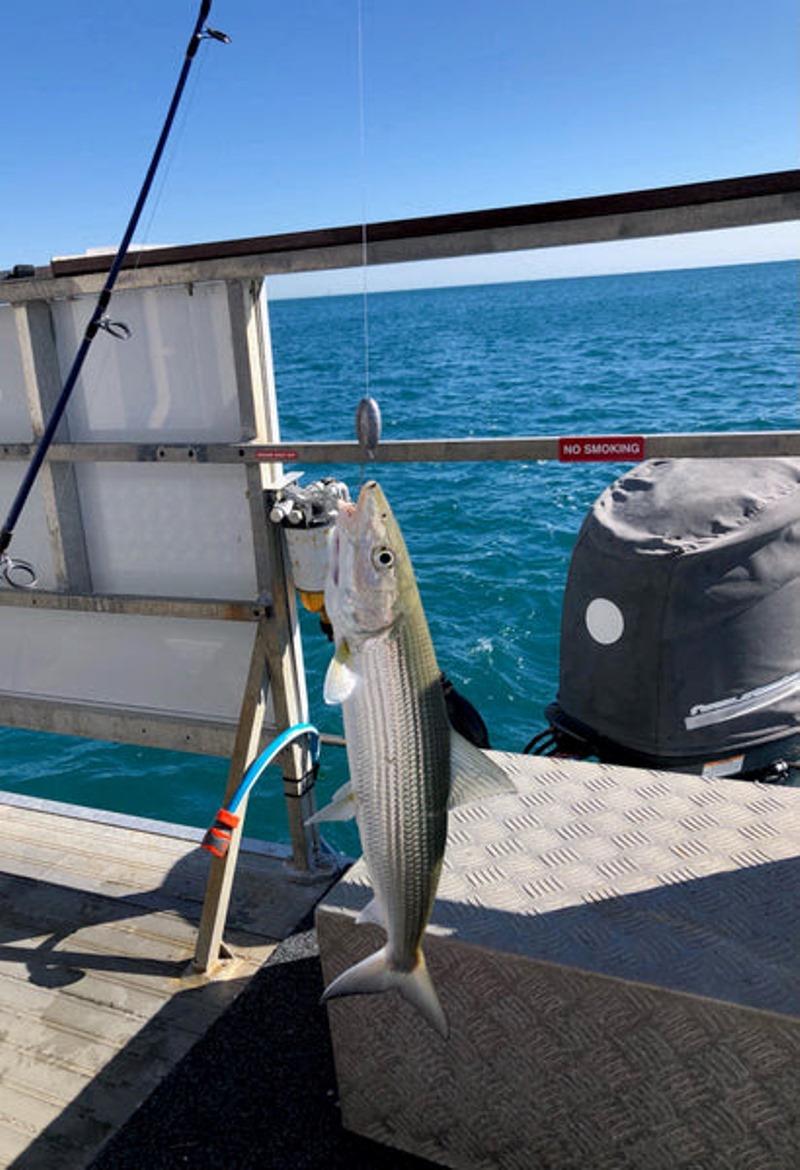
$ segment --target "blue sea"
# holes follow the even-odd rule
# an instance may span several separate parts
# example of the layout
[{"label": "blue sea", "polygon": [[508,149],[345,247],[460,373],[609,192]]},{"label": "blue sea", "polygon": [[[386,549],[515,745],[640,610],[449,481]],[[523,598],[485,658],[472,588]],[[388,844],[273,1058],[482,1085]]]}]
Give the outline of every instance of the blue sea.
[{"label": "blue sea", "polygon": [[[785,263],[374,294],[368,300],[370,389],[382,406],[385,438],[442,437],[798,428],[800,263]],[[379,466],[369,471],[381,481],[400,521],[412,556],[441,667],[483,714],[494,746],[519,751],[544,724],[543,709],[557,694],[560,608],[570,552],[584,514],[597,494],[624,469],[617,464],[498,463]],[[0,786],[23,793],[205,827],[218,806],[227,775],[224,760],[0,729],[3,766]],[[270,314],[283,439],[352,438],[354,408],[364,389],[364,303],[360,295],[274,302]],[[312,719],[324,730],[340,731],[339,714],[321,703],[322,677],[331,651],[312,616],[302,615]],[[278,773],[265,779],[251,801],[245,833],[275,841],[288,840]],[[323,794],[345,777],[345,753],[331,746],[324,752],[321,782]],[[358,488],[359,468],[308,466],[306,480],[333,473]],[[351,831],[334,826],[328,836],[341,847],[353,849]]]}]

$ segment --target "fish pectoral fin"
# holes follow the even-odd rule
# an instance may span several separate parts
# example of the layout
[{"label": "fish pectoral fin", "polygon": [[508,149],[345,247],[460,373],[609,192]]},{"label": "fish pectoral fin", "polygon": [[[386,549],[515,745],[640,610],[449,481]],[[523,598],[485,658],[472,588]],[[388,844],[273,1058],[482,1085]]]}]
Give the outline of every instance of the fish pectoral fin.
[{"label": "fish pectoral fin", "polygon": [[356,923],[360,925],[370,923],[386,928],[386,915],[376,895],[361,909],[356,918]]},{"label": "fish pectoral fin", "polygon": [[430,977],[421,950],[416,964],[411,971],[401,971],[389,965],[388,948],[384,948],[344,971],[326,989],[322,997],[323,1002],[336,997],[363,994],[376,994],[393,989],[417,1009],[427,1022],[445,1039],[449,1036],[449,1025]]},{"label": "fish pectoral fin", "polygon": [[351,655],[346,643],[342,642],[338,647],[329,665],[324,682],[323,697],[326,704],[331,705],[338,705],[344,702],[353,694],[358,678],[349,665]]},{"label": "fish pectoral fin", "polygon": [[329,803],[321,808],[305,821],[305,825],[308,826],[327,821],[344,821],[355,817],[357,812],[357,802],[352,783],[348,782],[337,790],[333,795]]},{"label": "fish pectoral fin", "polygon": [[512,794],[517,790],[510,777],[480,749],[476,747],[458,733],[451,729],[451,783],[448,807],[453,808],[490,797]]}]

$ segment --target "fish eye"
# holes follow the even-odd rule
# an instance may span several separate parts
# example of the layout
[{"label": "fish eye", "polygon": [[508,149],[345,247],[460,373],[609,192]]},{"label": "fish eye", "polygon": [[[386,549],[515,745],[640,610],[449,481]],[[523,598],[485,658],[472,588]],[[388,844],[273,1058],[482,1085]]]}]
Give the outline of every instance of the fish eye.
[{"label": "fish eye", "polygon": [[391,567],[395,561],[395,556],[391,549],[385,547],[375,548],[372,554],[372,561],[374,566],[378,569],[386,569]]}]

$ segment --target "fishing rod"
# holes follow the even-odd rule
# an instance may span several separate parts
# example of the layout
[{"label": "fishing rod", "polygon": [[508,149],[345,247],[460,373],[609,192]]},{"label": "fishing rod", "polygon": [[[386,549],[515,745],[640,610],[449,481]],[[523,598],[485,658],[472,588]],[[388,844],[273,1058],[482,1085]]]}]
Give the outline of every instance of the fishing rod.
[{"label": "fishing rod", "polygon": [[202,40],[211,39],[227,44],[231,42],[227,34],[205,26],[211,7],[211,0],[203,0],[186,50],[182,67],[165,120],[131,216],[84,334],[49,421],[39,440],[24,477],[0,531],[0,570],[8,584],[16,588],[32,588],[37,582],[36,570],[28,562],[11,558],[7,552],[17,522],[30,494],[75,386],[94,338],[101,328],[115,338],[128,339],[131,331],[121,322],[111,321],[107,314],[113,288],[125,258],[151,188],[183,94],[194,57]]}]

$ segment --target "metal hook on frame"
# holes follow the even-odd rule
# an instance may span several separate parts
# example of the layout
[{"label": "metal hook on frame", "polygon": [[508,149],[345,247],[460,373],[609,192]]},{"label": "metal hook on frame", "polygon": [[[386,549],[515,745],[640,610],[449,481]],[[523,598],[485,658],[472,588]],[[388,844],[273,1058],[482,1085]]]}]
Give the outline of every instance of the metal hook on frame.
[{"label": "metal hook on frame", "polygon": [[38,579],[36,569],[30,562],[20,559],[12,558],[8,553],[1,553],[0,558],[0,572],[8,585],[15,589],[30,589],[36,586]]},{"label": "metal hook on frame", "polygon": [[98,329],[102,329],[115,339],[122,340],[128,340],[132,335],[132,330],[127,324],[121,321],[112,320],[107,316],[103,316],[97,324]]}]

